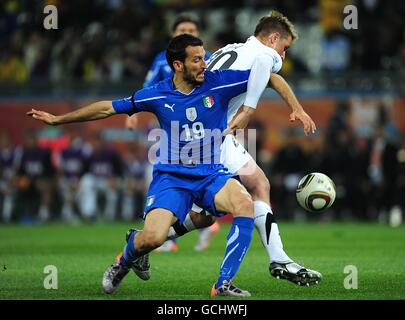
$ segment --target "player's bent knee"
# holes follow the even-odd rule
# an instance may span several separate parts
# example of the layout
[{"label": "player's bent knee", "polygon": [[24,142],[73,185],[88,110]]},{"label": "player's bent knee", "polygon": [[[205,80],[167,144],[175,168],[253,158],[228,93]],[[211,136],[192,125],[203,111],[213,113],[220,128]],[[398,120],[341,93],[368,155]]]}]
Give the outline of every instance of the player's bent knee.
[{"label": "player's bent knee", "polygon": [[154,231],[151,231],[147,232],[143,232],[143,237],[142,246],[145,248],[153,249],[158,247],[162,245],[166,239],[167,237],[163,234]]},{"label": "player's bent knee", "polygon": [[234,207],[234,209],[232,213],[234,216],[242,216],[253,217],[253,201],[250,195],[248,194],[241,194],[243,195],[239,196],[237,200],[235,200]]}]

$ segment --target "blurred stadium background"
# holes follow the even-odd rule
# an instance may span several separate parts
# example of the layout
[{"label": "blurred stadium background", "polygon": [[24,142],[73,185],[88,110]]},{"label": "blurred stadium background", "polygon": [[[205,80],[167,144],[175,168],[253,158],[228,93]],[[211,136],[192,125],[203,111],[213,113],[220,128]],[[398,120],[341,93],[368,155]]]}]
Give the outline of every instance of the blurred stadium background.
[{"label": "blurred stadium background", "polygon": [[[56,114],[70,111],[93,101],[124,97],[141,87],[154,56],[164,49],[169,39],[169,27],[179,12],[189,12],[200,21],[200,37],[204,40],[206,50],[212,52],[228,43],[243,42],[252,34],[258,19],[274,8],[288,16],[297,28],[299,39],[288,51],[281,73],[291,85],[303,106],[316,122],[319,131],[314,135],[305,138],[300,124],[291,125],[288,120],[289,108],[274,92],[268,88],[250,127],[258,130],[257,160],[270,179],[272,190],[272,203],[279,221],[306,222],[356,222],[379,223],[396,227],[401,225],[405,204],[405,6],[403,1],[361,0],[308,0],[304,1],[276,0],[203,0],[125,0],[51,1],[5,0],[0,3],[0,149],[2,156],[0,190],[0,222],[33,225],[49,222],[79,223],[83,221],[120,221],[128,224],[136,221],[143,209],[150,171],[147,155],[148,146],[147,133],[157,124],[149,114],[139,116],[137,129],[131,131],[125,128],[125,115],[100,121],[57,127],[46,127],[24,115],[33,106]],[[337,187],[337,198],[331,209],[320,215],[309,214],[300,209],[295,199],[295,188],[301,176],[314,171],[324,172],[333,179]],[[53,3],[58,9],[58,30],[45,30],[43,7]],[[343,28],[344,6],[354,4],[358,11],[358,29]],[[88,182],[89,173],[100,177],[87,194],[80,187]],[[83,163],[70,163],[62,154],[83,153]],[[95,212],[89,199],[97,199]],[[20,161],[38,157],[41,162]],[[108,164],[98,165],[101,159],[107,159]]]}]

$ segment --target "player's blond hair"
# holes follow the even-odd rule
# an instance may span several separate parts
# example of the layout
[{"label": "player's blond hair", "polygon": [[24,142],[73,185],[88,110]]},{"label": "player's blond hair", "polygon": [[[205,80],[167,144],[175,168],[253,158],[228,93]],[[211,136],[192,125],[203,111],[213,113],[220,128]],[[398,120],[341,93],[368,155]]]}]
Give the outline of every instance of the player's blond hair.
[{"label": "player's blond hair", "polygon": [[289,35],[291,36],[293,41],[298,40],[298,35],[293,24],[289,20],[289,19],[278,11],[272,10],[269,14],[261,18],[256,26],[254,34],[255,36],[262,35],[266,36],[271,33],[276,31],[280,33],[282,37],[286,37]]}]

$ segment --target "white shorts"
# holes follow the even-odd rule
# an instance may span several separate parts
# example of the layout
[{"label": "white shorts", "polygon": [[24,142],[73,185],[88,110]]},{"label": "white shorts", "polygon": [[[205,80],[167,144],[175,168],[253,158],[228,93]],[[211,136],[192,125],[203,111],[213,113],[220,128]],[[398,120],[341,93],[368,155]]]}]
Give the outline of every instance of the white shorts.
[{"label": "white shorts", "polygon": [[[253,158],[245,149],[242,144],[238,142],[234,135],[228,134],[225,138],[221,146],[221,153],[220,160],[223,165],[232,173],[238,172],[241,168],[245,166],[246,163]],[[199,213],[204,213],[203,209],[193,203],[192,211]],[[210,215],[210,213],[206,211],[207,214]]]},{"label": "white shorts", "polygon": [[225,138],[221,146],[221,155],[220,160],[223,165],[228,168],[231,173],[235,173],[241,169],[249,160],[253,159],[251,155],[246,151],[242,144],[238,142],[234,135],[228,134]]}]

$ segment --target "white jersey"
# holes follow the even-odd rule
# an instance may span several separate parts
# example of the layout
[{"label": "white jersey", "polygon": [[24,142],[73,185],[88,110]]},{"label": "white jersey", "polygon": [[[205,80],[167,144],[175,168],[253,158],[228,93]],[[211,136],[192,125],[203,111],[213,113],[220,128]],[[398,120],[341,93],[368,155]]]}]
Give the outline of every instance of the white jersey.
[{"label": "white jersey", "polygon": [[256,109],[258,99],[265,88],[269,79],[271,73],[276,73],[281,69],[282,63],[281,56],[273,49],[266,46],[259,41],[255,36],[250,36],[245,43],[240,43],[230,44],[218,50],[212,55],[207,63],[208,65],[207,70],[221,70],[225,69],[240,70],[246,70],[251,69],[251,76],[249,79],[249,85],[260,92],[254,92],[256,96],[249,99],[246,93],[241,94],[230,100],[228,107],[228,125],[239,108],[244,104]]},{"label": "white jersey", "polygon": [[[257,103],[269,80],[271,73],[276,73],[281,69],[282,63],[281,56],[274,50],[264,45],[255,37],[251,35],[245,43],[231,44],[224,47],[215,52],[208,61],[207,70],[221,70],[225,69],[240,70],[252,70],[249,79],[247,92],[244,93],[231,99],[228,105],[228,125],[239,108],[244,104],[250,107],[256,108]],[[254,160],[250,154],[245,149],[235,138],[232,134],[227,134],[221,146],[221,163],[232,173],[240,175],[251,174],[256,168],[247,165],[250,160]],[[192,208],[193,212],[211,214],[194,204]],[[248,92],[252,94],[251,98],[247,95]]]}]

